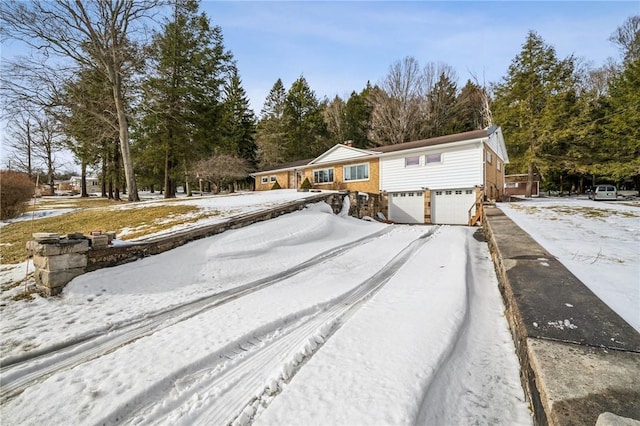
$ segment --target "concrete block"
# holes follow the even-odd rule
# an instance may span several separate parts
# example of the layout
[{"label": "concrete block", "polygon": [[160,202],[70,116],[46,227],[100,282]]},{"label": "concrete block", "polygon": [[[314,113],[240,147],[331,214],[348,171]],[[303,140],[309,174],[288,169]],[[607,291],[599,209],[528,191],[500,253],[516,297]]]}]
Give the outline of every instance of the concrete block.
[{"label": "concrete block", "polygon": [[61,239],[58,243],[44,244],[33,240],[27,242],[26,247],[30,254],[45,256],[54,256],[69,253],[80,253],[88,251],[89,247],[89,243],[87,239],[79,240],[69,240]]},{"label": "concrete block", "polygon": [[57,233],[37,232],[39,233],[33,233],[32,236],[33,239],[41,243],[54,243],[59,241],[61,236]]},{"label": "concrete block", "polygon": [[64,286],[70,282],[74,278],[84,273],[84,268],[76,268],[74,269],[69,269],[62,271],[53,271],[53,272],[40,269],[36,269],[34,273],[34,277],[38,288],[44,291],[48,295],[56,295],[62,292]]},{"label": "concrete block", "polygon": [[109,242],[109,238],[107,234],[101,234],[97,235],[91,235],[90,234],[89,239],[91,242],[91,247],[94,248],[103,248],[108,247]]},{"label": "concrete block", "polygon": [[68,253],[55,256],[45,256],[33,255],[33,262],[35,267],[49,271],[62,271],[67,269],[84,268],[87,264],[87,257],[85,253]]},{"label": "concrete block", "polygon": [[527,343],[531,366],[536,376],[537,384],[550,425],[594,425],[602,412],[614,412],[621,416],[632,419],[640,419],[640,367],[640,353],[610,350],[540,339],[528,338]]},{"label": "concrete block", "polygon": [[610,412],[600,413],[595,426],[640,426],[640,421],[628,418],[618,416]]}]

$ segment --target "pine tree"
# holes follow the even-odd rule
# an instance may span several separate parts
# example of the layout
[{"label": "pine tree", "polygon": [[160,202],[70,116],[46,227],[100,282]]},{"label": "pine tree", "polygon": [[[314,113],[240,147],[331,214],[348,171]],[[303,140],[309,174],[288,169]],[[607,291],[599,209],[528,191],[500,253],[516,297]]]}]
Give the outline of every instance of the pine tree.
[{"label": "pine tree", "polygon": [[557,59],[554,48],[545,44],[542,38],[534,32],[529,32],[521,51],[511,63],[508,75],[494,87],[495,99],[492,109],[495,122],[502,126],[510,156],[511,163],[509,167],[510,172],[528,173],[529,178],[525,195],[530,196],[534,172],[537,171],[544,175],[554,163],[554,158],[564,153],[570,140],[570,133],[565,129],[575,111],[575,88],[574,61],[572,57],[562,60]]},{"label": "pine tree", "polygon": [[247,161],[250,167],[255,167],[257,162],[256,153],[257,149],[255,140],[256,126],[256,121],[254,113],[249,107],[249,101],[244,89],[236,67],[232,65],[229,81],[225,84],[224,93],[223,140],[222,145],[226,154],[237,156]]},{"label": "pine tree", "polygon": [[455,82],[451,80],[447,74],[441,73],[435,84],[429,91],[427,96],[428,110],[429,112],[425,126],[426,128],[423,134],[426,137],[435,137],[444,135],[454,133],[455,129],[457,87]]},{"label": "pine tree", "polygon": [[316,156],[323,152],[329,145],[326,128],[322,114],[323,107],[303,76],[301,76],[292,85],[287,93],[284,110],[284,125],[286,149],[286,161],[295,161]]},{"label": "pine tree", "polygon": [[345,109],[345,139],[353,141],[353,146],[364,149],[371,145],[368,135],[371,125],[372,106],[368,100],[372,89],[368,82],[366,86],[359,94],[354,91],[346,102]]},{"label": "pine tree", "polygon": [[[163,24],[162,31],[154,35],[151,51],[153,63],[153,75],[144,83],[143,116],[139,133],[139,143],[147,149],[158,150],[163,160],[165,198],[175,197],[178,179],[185,178],[190,162],[197,158],[205,158],[213,153],[221,141],[222,105],[222,92],[225,74],[232,60],[231,54],[225,50],[220,27],[212,28],[206,15],[198,12],[199,2],[195,0],[174,0],[172,17]],[[151,159],[158,159],[160,155],[147,155]]]},{"label": "pine tree", "polygon": [[617,181],[623,181],[627,179],[633,179],[636,188],[640,187],[640,59],[633,61],[627,61],[624,71],[612,81],[604,108],[606,116],[603,126],[605,138],[605,143],[602,150],[607,152],[609,156],[609,161],[604,172]]},{"label": "pine tree", "polygon": [[483,112],[485,107],[484,103],[484,89],[470,80],[467,80],[466,84],[461,90],[456,100],[455,113],[455,127],[454,132],[462,132],[480,129],[486,127],[485,119]]},{"label": "pine tree", "polygon": [[274,84],[267,97],[261,112],[261,117],[258,123],[257,130],[256,141],[260,168],[264,168],[280,164],[285,162],[285,152],[286,148],[284,144],[284,112],[286,97],[286,91],[280,78]]}]

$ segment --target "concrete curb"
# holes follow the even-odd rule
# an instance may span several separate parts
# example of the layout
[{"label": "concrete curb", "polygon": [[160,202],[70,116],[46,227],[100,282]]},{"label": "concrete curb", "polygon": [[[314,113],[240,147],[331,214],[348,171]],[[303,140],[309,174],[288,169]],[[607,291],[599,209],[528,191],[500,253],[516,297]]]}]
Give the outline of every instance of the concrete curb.
[{"label": "concrete curb", "polygon": [[599,415],[606,411],[622,417],[640,420],[640,334],[608,307],[556,259],[548,253],[499,209],[488,207],[484,211],[483,225],[495,265],[517,354],[521,364],[521,381],[533,409],[535,425],[595,425]]}]

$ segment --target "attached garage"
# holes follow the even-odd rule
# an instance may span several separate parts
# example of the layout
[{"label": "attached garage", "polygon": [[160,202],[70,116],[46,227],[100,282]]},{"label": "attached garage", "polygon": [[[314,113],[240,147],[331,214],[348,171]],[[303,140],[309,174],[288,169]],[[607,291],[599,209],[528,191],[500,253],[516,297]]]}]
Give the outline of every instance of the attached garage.
[{"label": "attached garage", "polygon": [[393,192],[388,194],[389,220],[398,223],[406,223],[410,224],[415,223],[424,223],[424,198],[422,190],[413,192],[409,191],[405,191],[403,192]]},{"label": "attached garage", "polygon": [[436,224],[450,224],[467,225],[469,221],[469,209],[474,206],[470,213],[475,214],[475,201],[476,197],[474,188],[439,190],[431,190],[432,222]]}]

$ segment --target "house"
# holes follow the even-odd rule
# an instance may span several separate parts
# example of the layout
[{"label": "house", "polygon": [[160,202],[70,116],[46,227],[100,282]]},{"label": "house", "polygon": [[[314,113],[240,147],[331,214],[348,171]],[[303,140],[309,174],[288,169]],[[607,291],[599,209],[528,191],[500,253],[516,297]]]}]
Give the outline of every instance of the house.
[{"label": "house", "polygon": [[[526,189],[528,178],[528,174],[514,174],[510,175],[505,175],[505,195],[510,196],[515,195],[524,196],[526,193]],[[534,174],[532,183],[531,192],[531,196],[538,196],[539,194],[540,183],[538,174]]]},{"label": "house", "polygon": [[[101,188],[99,183],[99,179],[95,177],[91,177],[87,176],[86,179],[86,187],[87,193],[94,193],[101,192]],[[69,183],[70,189],[75,193],[81,193],[81,186],[82,178],[79,176],[71,176]]]},{"label": "house", "polygon": [[314,159],[285,164],[254,173],[256,191],[270,189],[276,181],[281,188],[299,188],[306,177],[316,189],[355,191],[379,199],[379,209],[389,220],[400,223],[468,224],[476,221],[483,201],[487,199],[501,199],[504,189],[504,165],[509,161],[500,127],[494,126],[486,129],[367,149],[359,149],[346,144],[338,144]]}]

